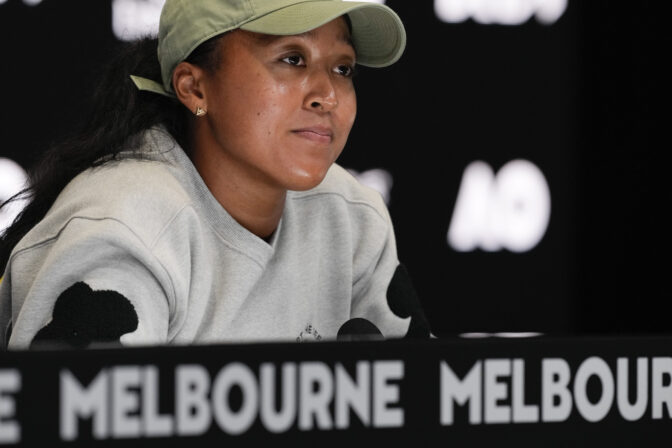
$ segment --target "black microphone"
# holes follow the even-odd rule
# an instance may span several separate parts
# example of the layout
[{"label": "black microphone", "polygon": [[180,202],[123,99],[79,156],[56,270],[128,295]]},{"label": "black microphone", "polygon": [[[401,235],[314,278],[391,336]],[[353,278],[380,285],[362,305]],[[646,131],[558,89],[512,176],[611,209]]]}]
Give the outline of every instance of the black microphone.
[{"label": "black microphone", "polygon": [[352,318],[343,324],[338,331],[337,336],[337,340],[342,341],[365,341],[384,340],[382,332],[370,321],[364,318]]}]

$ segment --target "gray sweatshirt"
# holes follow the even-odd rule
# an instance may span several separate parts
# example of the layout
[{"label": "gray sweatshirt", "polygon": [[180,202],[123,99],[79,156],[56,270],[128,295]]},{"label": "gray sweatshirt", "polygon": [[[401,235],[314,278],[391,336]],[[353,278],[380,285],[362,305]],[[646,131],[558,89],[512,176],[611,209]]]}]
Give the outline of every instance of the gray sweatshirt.
[{"label": "gray sweatshirt", "polygon": [[386,338],[405,335],[411,319],[394,314],[385,296],[398,264],[393,230],[387,209],[378,193],[361,185],[337,164],[332,166],[322,184],[306,192],[289,192],[280,225],[268,243],[239,225],[211,194],[186,154],[166,131],[156,127],[146,132],[140,150],[142,157],[128,151],[121,159],[81,173],[67,185],[47,214],[14,248],[0,286],[0,328],[3,347],[27,348],[36,340],[69,340],[77,347],[92,341],[137,345],[333,339],[343,323],[354,317],[363,317],[377,326]]}]

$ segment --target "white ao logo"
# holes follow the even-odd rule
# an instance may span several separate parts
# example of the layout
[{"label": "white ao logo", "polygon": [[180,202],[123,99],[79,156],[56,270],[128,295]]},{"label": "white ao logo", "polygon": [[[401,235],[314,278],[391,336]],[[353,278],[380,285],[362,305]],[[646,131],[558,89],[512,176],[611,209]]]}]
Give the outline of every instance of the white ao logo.
[{"label": "white ao logo", "polygon": [[[28,178],[26,172],[15,162],[9,159],[0,157],[0,205],[27,186]],[[0,209],[0,233],[10,225],[26,204],[26,200],[17,200]]]},{"label": "white ao logo", "polygon": [[119,40],[128,41],[134,40],[148,35],[157,36],[159,21],[161,10],[166,0],[113,0],[112,5],[112,29],[114,34]]},{"label": "white ao logo", "polygon": [[[23,3],[29,6],[34,6],[38,5],[43,1],[41,0],[23,0]],[[7,0],[0,0],[0,4],[6,3]]]},{"label": "white ao logo", "polygon": [[526,22],[534,15],[539,22],[546,25],[554,24],[563,14],[567,7],[567,0],[434,0],[434,7],[437,17],[444,22],[451,23],[463,22],[471,18],[478,24],[520,25]]},{"label": "white ao logo", "polygon": [[490,252],[507,249],[513,252],[524,252],[533,249],[541,240],[546,232],[550,220],[551,204],[550,190],[543,174],[533,163],[525,160],[514,160],[502,167],[496,176],[488,163],[476,161],[467,166],[463,176],[447,238],[449,245],[457,251],[464,252],[479,249]]}]

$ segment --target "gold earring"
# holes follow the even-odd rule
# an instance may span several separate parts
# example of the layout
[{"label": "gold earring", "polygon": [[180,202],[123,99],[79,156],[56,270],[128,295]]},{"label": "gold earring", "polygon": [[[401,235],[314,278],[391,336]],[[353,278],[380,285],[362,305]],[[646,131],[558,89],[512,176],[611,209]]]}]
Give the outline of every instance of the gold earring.
[{"label": "gold earring", "polygon": [[200,117],[205,115],[207,111],[200,107],[198,107],[195,113],[196,116]]}]

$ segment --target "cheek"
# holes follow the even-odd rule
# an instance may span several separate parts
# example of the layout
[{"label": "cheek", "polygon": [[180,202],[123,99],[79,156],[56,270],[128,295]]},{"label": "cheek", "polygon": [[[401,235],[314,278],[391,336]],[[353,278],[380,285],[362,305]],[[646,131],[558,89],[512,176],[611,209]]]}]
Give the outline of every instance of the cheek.
[{"label": "cheek", "polygon": [[357,112],[357,104],[355,99],[352,104],[350,114],[350,126],[351,128],[354,124],[356,118]]},{"label": "cheek", "polygon": [[241,139],[248,142],[263,140],[267,139],[276,129],[278,117],[287,115],[280,110],[278,98],[279,93],[274,89],[260,86],[256,83],[250,83],[246,85],[240,85],[228,95],[220,98],[222,102],[221,113],[217,118],[230,136],[239,144]]},{"label": "cheek", "polygon": [[352,92],[345,96],[343,100],[341,100],[341,113],[343,126],[349,131],[354,124],[357,112],[357,104],[356,97],[353,90]]},{"label": "cheek", "polygon": [[289,116],[295,106],[292,99],[296,97],[286,85],[280,84],[270,87],[266,86],[261,88],[250,91],[247,100],[250,106],[249,111],[258,130],[256,134],[269,136],[280,129],[278,129]]}]

